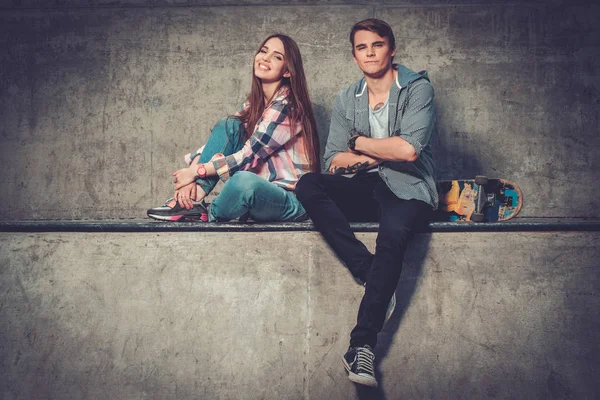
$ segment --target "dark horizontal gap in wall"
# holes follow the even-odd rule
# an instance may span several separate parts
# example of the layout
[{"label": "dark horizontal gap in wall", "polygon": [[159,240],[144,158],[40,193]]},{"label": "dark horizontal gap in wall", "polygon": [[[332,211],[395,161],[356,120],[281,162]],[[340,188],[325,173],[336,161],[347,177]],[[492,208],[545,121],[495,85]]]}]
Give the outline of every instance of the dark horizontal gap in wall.
[{"label": "dark horizontal gap in wall", "polygon": [[[120,219],[118,220],[42,220],[20,221],[0,221],[0,232],[270,232],[287,231],[292,232],[315,231],[312,222],[290,223],[240,223],[236,222],[218,223],[190,222],[163,222],[144,219]],[[507,222],[485,223],[455,222],[432,222],[420,229],[420,233],[435,232],[547,232],[600,231],[600,219],[518,218]],[[352,229],[356,232],[378,232],[378,223],[351,223]]]}]

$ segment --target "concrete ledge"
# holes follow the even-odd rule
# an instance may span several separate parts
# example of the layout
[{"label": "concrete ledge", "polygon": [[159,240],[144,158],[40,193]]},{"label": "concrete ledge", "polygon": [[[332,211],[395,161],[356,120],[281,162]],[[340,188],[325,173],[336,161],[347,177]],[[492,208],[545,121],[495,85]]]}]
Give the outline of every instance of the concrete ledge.
[{"label": "concrete ledge", "polygon": [[[191,222],[179,223],[154,221],[147,219],[120,219],[118,220],[43,220],[21,221],[6,221],[0,222],[0,232],[268,232],[287,231],[291,232],[308,231],[315,231],[312,222],[294,223],[240,223],[236,222],[222,223],[211,223]],[[420,229],[420,233],[431,232],[538,232],[561,231],[565,232],[574,231],[600,231],[600,220],[590,219],[553,219],[517,218],[508,222],[496,223],[433,222]],[[351,225],[355,232],[378,232],[378,223],[352,223]]]},{"label": "concrete ledge", "polygon": [[[142,232],[138,233],[118,232],[0,232],[0,398],[9,400],[68,399],[104,400],[281,399],[331,400],[460,398],[589,399],[600,397],[598,374],[600,367],[600,275],[598,269],[600,232],[435,233],[418,235],[408,250],[397,293],[398,307],[381,334],[376,351],[380,387],[377,391],[357,389],[347,378],[341,361],[364,289],[356,283],[315,232]],[[376,233],[357,233],[370,249],[375,247]]]}]

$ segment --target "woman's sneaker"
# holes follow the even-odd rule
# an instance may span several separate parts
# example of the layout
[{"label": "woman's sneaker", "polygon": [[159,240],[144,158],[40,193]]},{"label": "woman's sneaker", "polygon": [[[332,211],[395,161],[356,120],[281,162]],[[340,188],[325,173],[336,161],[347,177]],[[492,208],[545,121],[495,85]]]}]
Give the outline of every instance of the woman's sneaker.
[{"label": "woman's sneaker", "polygon": [[374,366],[374,361],[375,357],[369,344],[364,346],[354,347],[349,348],[343,358],[343,364],[349,375],[348,376],[351,381],[360,384],[372,387],[377,387],[378,383],[375,377]]},{"label": "woman's sneaker", "polygon": [[147,210],[147,215],[151,218],[164,221],[199,221],[208,222],[208,216],[207,209],[203,201],[198,202],[192,201],[193,206],[191,209],[187,210],[179,205],[179,203],[174,199],[172,198],[167,200],[163,206],[158,207]]}]

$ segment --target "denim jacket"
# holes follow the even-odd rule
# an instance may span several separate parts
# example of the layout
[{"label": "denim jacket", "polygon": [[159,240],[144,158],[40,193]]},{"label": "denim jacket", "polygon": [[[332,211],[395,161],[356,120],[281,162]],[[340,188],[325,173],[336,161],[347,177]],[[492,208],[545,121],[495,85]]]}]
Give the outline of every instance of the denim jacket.
[{"label": "denim jacket", "polygon": [[[414,147],[418,157],[415,162],[402,162],[386,161],[378,166],[378,173],[394,194],[401,199],[419,199],[429,204],[435,209],[438,205],[438,196],[435,180],[435,168],[430,144],[434,131],[435,119],[433,99],[434,91],[425,71],[417,73],[401,65],[394,64],[394,68],[398,70],[397,79],[390,89],[389,100],[389,115],[388,124],[391,135],[401,137]],[[366,81],[362,78],[350,87],[341,91],[337,97],[333,110],[329,134],[324,156],[324,164],[327,171],[335,154],[348,151],[347,140],[356,133],[371,138],[369,119],[369,105]]]}]

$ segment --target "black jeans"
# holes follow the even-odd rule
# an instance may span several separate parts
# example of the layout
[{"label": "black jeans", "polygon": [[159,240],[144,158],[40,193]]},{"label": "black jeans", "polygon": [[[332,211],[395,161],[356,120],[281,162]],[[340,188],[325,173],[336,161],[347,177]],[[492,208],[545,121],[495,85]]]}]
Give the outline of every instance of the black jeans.
[{"label": "black jeans", "polygon": [[[315,226],[355,278],[367,283],[365,292],[358,313],[357,323],[351,333],[350,345],[353,347],[367,344],[374,348],[377,342],[377,334],[383,327],[387,306],[397,286],[401,272],[404,253],[408,243],[418,225],[427,221],[430,215],[431,206],[420,200],[402,200],[392,193],[377,172],[358,174],[351,178],[331,174],[310,173],[303,176],[296,185],[296,194]],[[348,222],[379,222],[375,255],[371,254],[363,243],[357,240]]]}]

